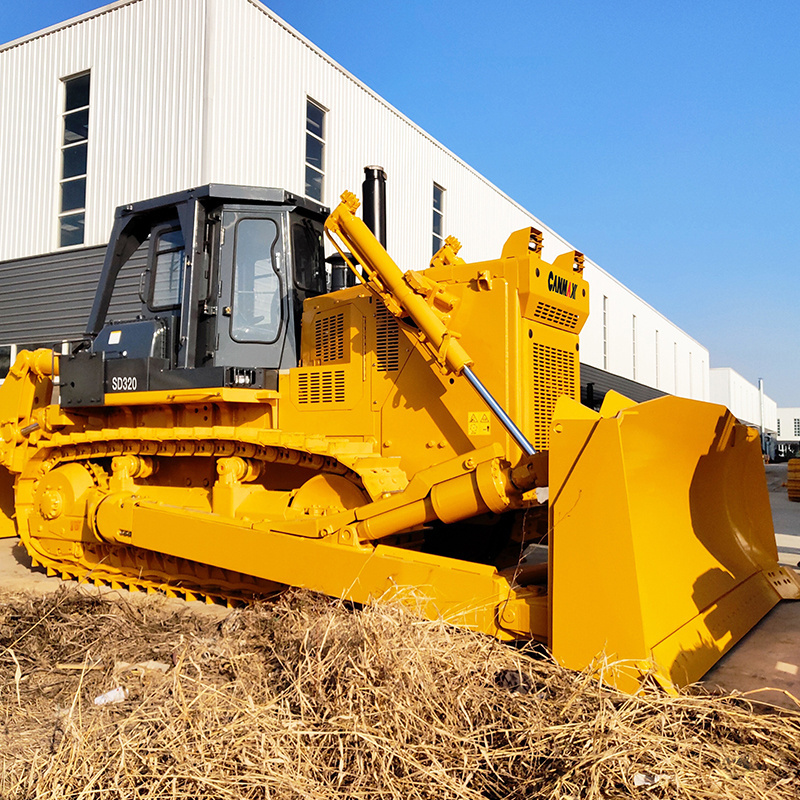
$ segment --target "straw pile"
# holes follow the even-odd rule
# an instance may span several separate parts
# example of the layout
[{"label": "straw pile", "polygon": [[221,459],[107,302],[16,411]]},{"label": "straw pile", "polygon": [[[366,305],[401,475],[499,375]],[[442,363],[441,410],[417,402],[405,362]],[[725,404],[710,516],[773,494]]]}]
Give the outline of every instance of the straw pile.
[{"label": "straw pile", "polygon": [[[796,714],[756,714],[744,699],[620,695],[548,662],[481,636],[418,620],[397,608],[354,609],[304,593],[218,617],[201,615],[158,599],[124,600],[61,590],[45,598],[9,597],[0,603],[0,793],[3,798],[245,798],[403,798],[692,798],[767,798],[775,800],[800,796],[800,726]],[[94,699],[117,688],[128,699],[96,706]]]}]

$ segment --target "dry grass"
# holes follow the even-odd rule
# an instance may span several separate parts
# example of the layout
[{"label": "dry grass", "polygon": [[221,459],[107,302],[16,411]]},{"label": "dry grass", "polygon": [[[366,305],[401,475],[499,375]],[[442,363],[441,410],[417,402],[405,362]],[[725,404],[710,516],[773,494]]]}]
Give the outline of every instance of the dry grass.
[{"label": "dry grass", "polygon": [[[743,699],[651,696],[632,698],[603,689],[592,680],[480,636],[417,620],[397,608],[351,609],[304,593],[214,619],[152,599],[132,603],[63,590],[45,598],[9,597],[0,606],[0,795],[4,798],[237,798],[403,798],[652,798],[796,798],[800,793],[800,723],[795,715],[756,714]],[[96,707],[93,698],[119,685],[130,692],[126,702]],[[654,786],[635,786],[636,773],[660,777]],[[119,663],[159,662],[166,667],[129,669]],[[498,684],[521,684],[515,692]]]}]

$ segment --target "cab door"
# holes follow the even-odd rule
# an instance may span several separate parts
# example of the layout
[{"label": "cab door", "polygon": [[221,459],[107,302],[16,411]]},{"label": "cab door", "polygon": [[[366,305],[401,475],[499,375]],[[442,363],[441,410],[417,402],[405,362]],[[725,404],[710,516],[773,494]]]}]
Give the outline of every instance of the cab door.
[{"label": "cab door", "polygon": [[276,369],[287,368],[297,364],[292,305],[289,294],[292,283],[285,244],[287,212],[266,212],[260,209],[223,210],[222,217],[222,240],[219,263],[219,294],[217,310],[217,342],[215,364],[221,366],[262,367]]}]

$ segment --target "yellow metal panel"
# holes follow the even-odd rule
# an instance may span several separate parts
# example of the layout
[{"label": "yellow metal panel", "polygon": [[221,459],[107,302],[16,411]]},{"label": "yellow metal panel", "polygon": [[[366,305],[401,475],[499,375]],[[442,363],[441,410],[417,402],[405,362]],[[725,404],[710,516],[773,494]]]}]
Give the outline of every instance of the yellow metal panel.
[{"label": "yellow metal panel", "polygon": [[0,538],[7,538],[16,536],[17,532],[14,519],[15,515],[14,506],[14,476],[0,465]]},{"label": "yellow metal panel", "polygon": [[[549,581],[552,609],[551,648],[560,662],[574,669],[583,669],[597,657],[604,655],[613,661],[625,658],[641,658],[647,654],[641,607],[638,596],[637,564],[632,545],[632,533],[623,474],[624,468],[616,431],[612,427],[598,428],[599,415],[575,402],[564,399],[557,404],[549,466],[550,488],[550,572]],[[592,454],[602,454],[602,462],[587,455],[584,448],[588,441]]]},{"label": "yellow metal panel", "polygon": [[273,390],[220,387],[216,388],[200,388],[165,390],[141,392],[127,392],[109,393],[105,395],[105,405],[124,407],[138,405],[178,404],[193,404],[216,401],[231,403],[262,403],[276,400],[280,395]]},{"label": "yellow metal panel", "polygon": [[613,418],[621,411],[634,407],[636,403],[628,398],[613,390],[609,390],[605,395],[599,412],[602,418]]},{"label": "yellow metal panel", "polygon": [[742,626],[741,620],[759,620],[776,604],[776,591],[763,573],[757,573],[739,584],[731,591],[712,603],[701,613],[651,649],[655,663],[669,666],[669,680],[680,687],[695,682],[706,672],[750,630]]},{"label": "yellow metal panel", "polygon": [[[339,544],[333,536],[320,541],[265,531],[257,531],[205,514],[201,515],[142,501],[126,504],[124,508],[106,510],[103,525],[131,531],[129,545],[198,561],[203,563],[362,602],[396,598],[431,618],[442,618],[454,624],[477,629],[505,639],[534,634],[543,637],[546,628],[547,600],[524,589],[514,590],[492,567],[380,545],[366,548]],[[100,505],[114,504],[114,497]]]},{"label": "yellow metal panel", "polygon": [[[658,653],[658,673],[665,681],[697,678],[708,667],[709,652],[722,652],[752,627],[779,598],[769,575],[780,571],[758,441],[722,407],[668,396],[622,410],[615,418],[589,417],[584,409],[562,400],[557,409],[550,463],[552,544],[552,641],[555,655],[569,666],[580,668],[604,652],[609,658],[644,664]],[[753,602],[736,600],[748,595],[743,586],[758,576]],[[675,639],[681,646],[658,645],[682,629],[690,632]],[[695,646],[693,637],[701,637],[702,647]]]}]

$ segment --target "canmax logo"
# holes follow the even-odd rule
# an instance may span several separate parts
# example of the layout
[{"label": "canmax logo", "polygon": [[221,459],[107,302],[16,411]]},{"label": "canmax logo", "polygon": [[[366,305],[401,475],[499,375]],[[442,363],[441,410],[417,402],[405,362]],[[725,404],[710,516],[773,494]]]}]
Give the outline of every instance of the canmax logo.
[{"label": "canmax logo", "polygon": [[551,271],[548,277],[548,288],[549,290],[565,296],[570,299],[575,299],[578,284],[569,282],[567,279],[557,276]]}]

